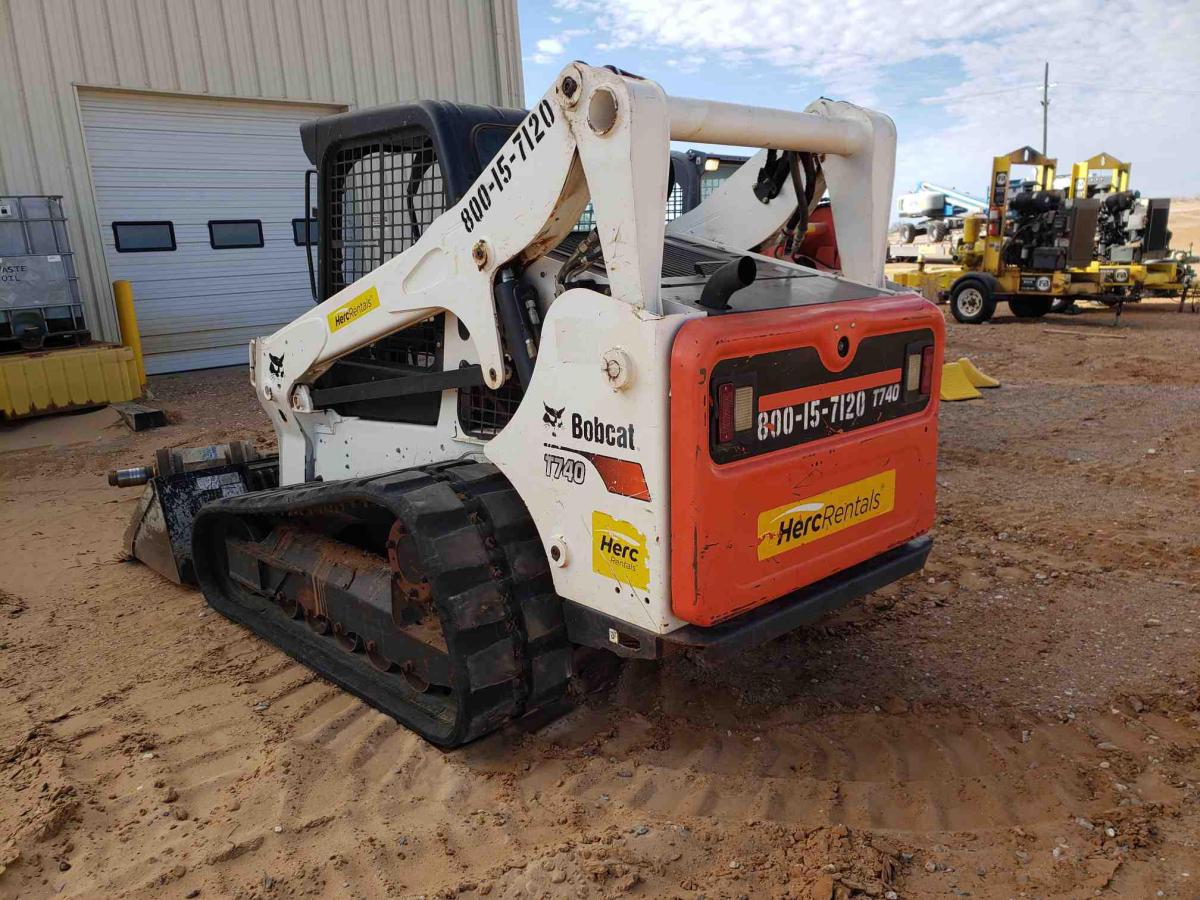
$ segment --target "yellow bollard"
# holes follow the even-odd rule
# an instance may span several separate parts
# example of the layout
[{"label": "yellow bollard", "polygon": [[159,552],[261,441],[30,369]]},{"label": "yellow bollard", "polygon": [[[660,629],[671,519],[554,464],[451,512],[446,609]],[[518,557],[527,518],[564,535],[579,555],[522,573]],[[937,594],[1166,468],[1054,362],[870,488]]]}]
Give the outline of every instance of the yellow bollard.
[{"label": "yellow bollard", "polygon": [[138,328],[131,283],[126,280],[116,280],[112,284],[122,343],[132,349],[141,386],[145,385],[147,380],[144,365],[140,335]]}]

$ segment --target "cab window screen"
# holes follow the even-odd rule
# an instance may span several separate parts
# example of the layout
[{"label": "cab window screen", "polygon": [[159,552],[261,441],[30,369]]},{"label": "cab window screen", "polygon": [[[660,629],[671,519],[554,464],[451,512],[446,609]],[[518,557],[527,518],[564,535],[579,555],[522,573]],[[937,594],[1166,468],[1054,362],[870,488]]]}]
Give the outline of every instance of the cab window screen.
[{"label": "cab window screen", "polygon": [[421,131],[382,142],[371,142],[341,148],[327,172],[327,215],[323,220],[327,226],[328,260],[326,298],[415,244],[424,231],[446,208],[446,186],[432,140]]}]

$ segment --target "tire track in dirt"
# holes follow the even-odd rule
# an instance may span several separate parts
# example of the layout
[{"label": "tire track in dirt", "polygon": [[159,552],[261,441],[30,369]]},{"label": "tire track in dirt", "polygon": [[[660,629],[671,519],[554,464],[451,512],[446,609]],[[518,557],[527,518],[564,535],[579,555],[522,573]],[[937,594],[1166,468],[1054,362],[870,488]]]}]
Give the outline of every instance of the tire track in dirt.
[{"label": "tire track in dirt", "polygon": [[603,745],[579,772],[568,775],[561,789],[571,796],[600,803],[602,794],[630,809],[666,818],[708,815],[733,821],[756,817],[781,822],[911,831],[989,830],[1056,821],[1091,804],[1094,798],[1077,771],[1086,760],[1100,757],[1080,752],[1093,749],[1071,728],[1050,724],[1032,726],[1028,742],[1005,726],[970,724],[957,715],[908,714],[886,723],[876,712],[820,717],[803,726],[774,727],[768,722],[751,734],[718,735],[673,719],[666,725],[672,736],[668,747],[621,757],[631,766],[614,782],[605,777],[609,756]]}]

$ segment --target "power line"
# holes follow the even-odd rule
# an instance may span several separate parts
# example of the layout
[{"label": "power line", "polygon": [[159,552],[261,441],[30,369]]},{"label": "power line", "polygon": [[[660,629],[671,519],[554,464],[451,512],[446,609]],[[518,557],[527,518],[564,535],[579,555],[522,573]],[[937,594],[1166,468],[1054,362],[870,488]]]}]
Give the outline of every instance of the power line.
[{"label": "power line", "polygon": [[[1165,87],[1158,89],[1121,88],[1099,83],[1053,81],[1048,84],[1049,88],[1064,87],[1091,88],[1105,93],[1124,94],[1165,95],[1175,95],[1200,96],[1200,90]],[[944,95],[936,97],[922,98],[919,102],[925,105],[937,105],[990,96],[1036,89],[1043,89],[1047,86],[1043,83],[1028,83],[1015,86],[965,94]]]},{"label": "power line", "polygon": [[1099,90],[1106,93],[1117,93],[1163,95],[1200,95],[1200,90],[1195,90],[1167,87],[1156,89],[1116,88],[1106,84],[1096,83],[1068,82],[1054,82],[1052,86],[1084,87]]},{"label": "power line", "polygon": [[[982,97],[1027,90],[1044,87],[1042,83],[1031,83],[1027,84],[1004,88],[967,94],[959,94],[922,99],[921,103],[933,105],[977,98]],[[1058,83],[1054,83],[1050,86],[1054,86]]]}]

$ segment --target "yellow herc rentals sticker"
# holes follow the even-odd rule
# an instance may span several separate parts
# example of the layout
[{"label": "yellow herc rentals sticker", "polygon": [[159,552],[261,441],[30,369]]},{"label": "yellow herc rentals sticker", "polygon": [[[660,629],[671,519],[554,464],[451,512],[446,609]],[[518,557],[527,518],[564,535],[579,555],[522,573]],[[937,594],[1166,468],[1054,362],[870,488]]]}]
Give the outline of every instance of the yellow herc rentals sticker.
[{"label": "yellow herc rentals sticker", "polygon": [[648,589],[649,579],[648,553],[645,535],[628,522],[616,519],[600,511],[592,511],[592,552],[593,570],[598,574],[642,590]]},{"label": "yellow herc rentals sticker", "polygon": [[895,470],[888,470],[856,482],[838,487],[808,498],[787,503],[759,514],[757,523],[758,543],[757,557],[761,561],[828,536],[855,525],[885,514],[893,510],[895,495]]},{"label": "yellow herc rentals sticker", "polygon": [[330,331],[334,332],[350,324],[380,306],[378,294],[376,287],[371,287],[361,294],[335,308],[327,317]]}]

